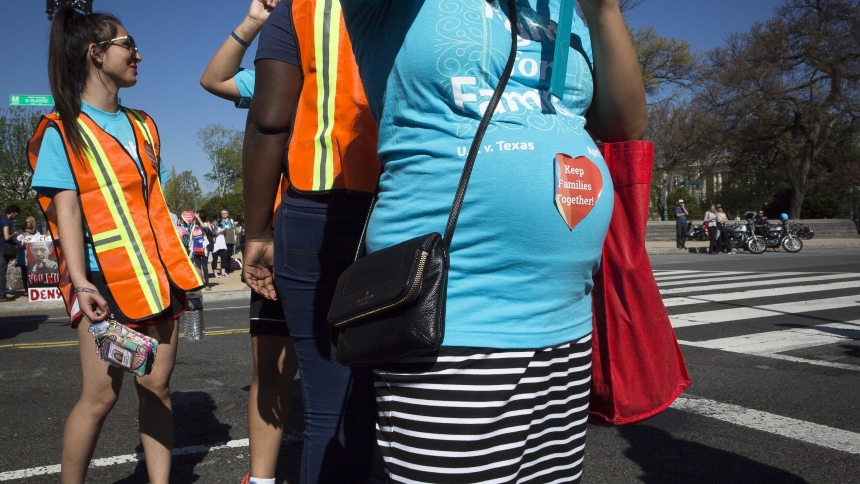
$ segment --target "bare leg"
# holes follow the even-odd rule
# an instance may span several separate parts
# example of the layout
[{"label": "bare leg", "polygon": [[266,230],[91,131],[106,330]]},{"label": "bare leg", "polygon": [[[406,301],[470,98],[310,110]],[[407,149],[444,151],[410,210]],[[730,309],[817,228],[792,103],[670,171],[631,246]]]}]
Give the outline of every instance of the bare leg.
[{"label": "bare leg", "polygon": [[139,401],[139,424],[140,436],[146,457],[146,464],[150,482],[154,484],[168,484],[170,475],[173,439],[173,413],[171,404],[169,383],[174,367],[177,349],[179,320],[175,319],[158,325],[145,327],[142,332],[157,339],[159,343],[153,368],[150,374],[135,380]]},{"label": "bare leg", "polygon": [[82,389],[80,397],[67,419],[64,431],[61,464],[61,484],[82,484],[84,480],[106,417],[115,405],[121,389],[124,374],[123,370],[108,365],[97,357],[95,343],[88,330],[90,323],[85,317],[78,326],[77,331],[82,372]]},{"label": "bare leg", "polygon": [[254,360],[254,372],[249,394],[248,409],[248,417],[250,448],[250,476],[262,478],[274,478],[283,432],[289,417],[291,398],[291,387],[298,368],[292,341],[288,336],[252,336],[252,344]]}]

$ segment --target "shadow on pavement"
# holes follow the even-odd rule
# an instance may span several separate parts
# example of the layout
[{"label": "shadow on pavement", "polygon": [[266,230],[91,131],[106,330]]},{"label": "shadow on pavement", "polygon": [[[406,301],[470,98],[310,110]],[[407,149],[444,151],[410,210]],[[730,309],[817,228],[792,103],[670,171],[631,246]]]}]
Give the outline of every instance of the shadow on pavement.
[{"label": "shadow on pavement", "polygon": [[23,333],[36,331],[42,323],[46,322],[49,317],[46,315],[19,315],[15,316],[10,316],[0,317],[0,340],[9,339],[13,338]]},{"label": "shadow on pavement", "polygon": [[[211,446],[231,441],[230,431],[231,426],[220,422],[215,415],[217,406],[213,398],[207,393],[199,391],[175,392],[171,395],[174,414],[174,449],[179,449],[197,446]],[[185,484],[197,482],[200,477],[195,471],[195,467],[207,458],[209,451],[203,451],[181,455],[174,455],[170,482],[177,484]],[[145,461],[139,461],[131,475],[115,482],[117,484],[145,484],[149,482]],[[143,446],[139,443],[136,449],[137,454],[143,452]]]},{"label": "shadow on pavement", "polygon": [[631,447],[625,451],[625,455],[640,466],[643,472],[640,478],[641,482],[653,484],[674,483],[689,483],[704,484],[743,483],[752,484],[759,483],[802,484],[808,481],[787,471],[758,462],[734,453],[706,446],[698,443],[676,439],[667,432],[647,425],[633,425],[619,429],[619,434],[631,443]]}]

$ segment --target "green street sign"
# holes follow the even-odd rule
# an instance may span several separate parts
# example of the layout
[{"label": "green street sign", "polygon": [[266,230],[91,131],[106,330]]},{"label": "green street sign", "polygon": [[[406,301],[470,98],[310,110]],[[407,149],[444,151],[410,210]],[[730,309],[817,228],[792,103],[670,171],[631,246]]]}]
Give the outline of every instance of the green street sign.
[{"label": "green street sign", "polygon": [[[53,95],[10,95],[10,106],[42,106],[53,107],[54,105]],[[121,106],[121,98],[118,98],[118,102]]]},{"label": "green street sign", "polygon": [[10,106],[54,106],[53,96],[49,95],[10,95]]}]

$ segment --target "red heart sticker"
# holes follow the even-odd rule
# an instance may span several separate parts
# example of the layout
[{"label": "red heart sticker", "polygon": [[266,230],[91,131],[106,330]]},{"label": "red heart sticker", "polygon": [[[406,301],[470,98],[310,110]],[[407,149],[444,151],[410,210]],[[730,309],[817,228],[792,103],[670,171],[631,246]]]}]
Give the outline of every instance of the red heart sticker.
[{"label": "red heart sticker", "polygon": [[555,204],[560,214],[571,230],[590,213],[596,204],[602,192],[603,180],[600,170],[593,161],[583,155],[575,158],[568,155],[560,153],[555,156],[555,183],[556,187]]}]

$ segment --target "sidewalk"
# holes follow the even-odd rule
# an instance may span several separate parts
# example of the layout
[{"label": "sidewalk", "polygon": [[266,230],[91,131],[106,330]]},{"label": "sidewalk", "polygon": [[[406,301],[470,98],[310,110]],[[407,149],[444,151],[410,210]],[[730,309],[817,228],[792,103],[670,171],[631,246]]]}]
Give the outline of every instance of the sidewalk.
[{"label": "sidewalk", "polygon": [[[209,290],[202,290],[204,303],[208,302],[226,300],[236,300],[249,301],[250,295],[250,288],[240,280],[241,272],[235,271],[225,278],[220,277],[214,278],[210,272]],[[25,292],[19,289],[14,295],[7,293],[7,297],[16,298],[7,302],[0,303],[0,315],[7,313],[24,313],[29,310],[40,310],[63,309],[64,305],[62,301],[42,302],[29,303]]]},{"label": "sidewalk", "polygon": [[[645,243],[648,255],[682,254],[686,252],[691,254],[702,253],[707,253],[709,245],[709,241],[686,241],[687,250],[684,250],[675,248],[675,240],[670,241],[649,241]],[[854,238],[816,238],[803,241],[804,245],[802,250],[833,249],[860,248],[860,237]]]}]

